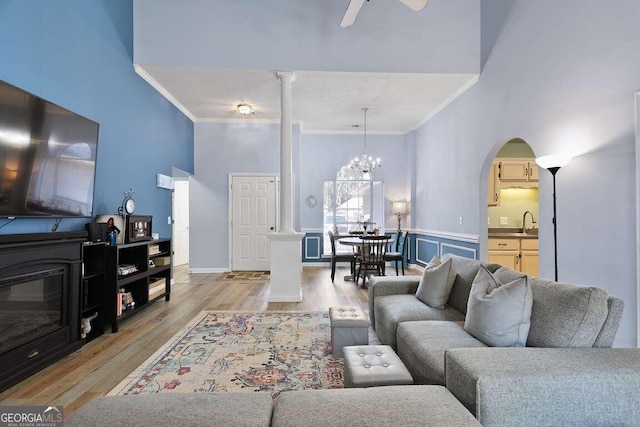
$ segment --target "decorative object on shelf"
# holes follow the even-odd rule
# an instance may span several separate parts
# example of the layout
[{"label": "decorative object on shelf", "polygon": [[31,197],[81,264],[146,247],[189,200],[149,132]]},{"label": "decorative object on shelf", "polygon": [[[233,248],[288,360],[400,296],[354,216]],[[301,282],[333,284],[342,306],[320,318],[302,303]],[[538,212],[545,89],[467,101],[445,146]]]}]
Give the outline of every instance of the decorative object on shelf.
[{"label": "decorative object on shelf", "polygon": [[364,174],[367,174],[373,171],[377,167],[381,166],[381,162],[380,158],[374,159],[367,154],[367,124],[366,117],[368,109],[369,108],[363,107],[362,110],[364,114],[364,149],[363,153],[361,157],[357,157],[349,163],[350,168],[358,171]]},{"label": "decorative object on shelf", "polygon": [[118,208],[118,213],[123,216],[124,214],[129,215],[133,214],[135,210],[135,201],[133,198],[134,193],[132,189],[127,190],[129,191],[123,193],[124,197],[122,202],[121,207]]},{"label": "decorative object on shelf", "polygon": [[152,240],[152,216],[136,215],[128,215],[126,218],[126,232],[125,241],[128,243],[146,240]]},{"label": "decorative object on shelf", "polygon": [[398,223],[398,227],[397,231],[401,233],[401,217],[402,215],[406,215],[408,212],[408,205],[406,201],[393,201],[392,204],[392,211],[397,217]]},{"label": "decorative object on shelf", "polygon": [[104,241],[109,243],[109,232],[115,231],[117,236],[117,240],[116,244],[124,244],[124,235],[126,234],[121,232],[125,229],[125,218],[119,214],[108,214],[100,215],[96,216],[95,222],[104,224],[103,228],[99,229],[99,236],[99,240],[95,240],[92,236],[91,241]]},{"label": "decorative object on shelf", "polygon": [[90,322],[94,320],[98,315],[98,313],[97,312],[92,315],[86,318],[82,318],[81,321],[81,338],[86,338],[86,336],[90,333],[92,329],[91,324]]},{"label": "decorative object on shelf", "polygon": [[555,281],[558,282],[557,239],[557,224],[556,215],[557,211],[556,206],[556,174],[560,168],[566,166],[571,161],[572,157],[567,155],[550,155],[541,157],[535,159],[536,163],[541,167],[546,169],[553,175],[553,216],[554,238],[554,253]]}]

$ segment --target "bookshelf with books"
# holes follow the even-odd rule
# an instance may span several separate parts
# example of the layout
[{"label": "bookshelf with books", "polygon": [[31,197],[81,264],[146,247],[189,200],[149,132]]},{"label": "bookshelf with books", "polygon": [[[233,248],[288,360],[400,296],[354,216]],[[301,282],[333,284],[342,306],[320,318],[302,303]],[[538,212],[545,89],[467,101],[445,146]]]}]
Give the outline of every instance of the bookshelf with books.
[{"label": "bookshelf with books", "polygon": [[140,311],[159,299],[164,297],[166,301],[170,301],[171,263],[171,239],[157,239],[150,241],[145,241],[116,245],[107,247],[107,258],[108,294],[107,298],[113,300],[109,317],[113,333],[118,331],[120,322]]}]

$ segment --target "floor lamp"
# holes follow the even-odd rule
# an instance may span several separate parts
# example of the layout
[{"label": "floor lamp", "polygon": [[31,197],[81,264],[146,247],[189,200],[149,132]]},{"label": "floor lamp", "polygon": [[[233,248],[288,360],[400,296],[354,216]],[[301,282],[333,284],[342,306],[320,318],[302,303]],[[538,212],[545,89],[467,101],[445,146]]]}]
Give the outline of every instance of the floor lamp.
[{"label": "floor lamp", "polygon": [[535,159],[536,163],[541,167],[548,170],[553,175],[553,216],[554,238],[554,257],[555,277],[555,281],[558,281],[557,241],[556,198],[556,174],[560,168],[568,164],[572,157],[567,155],[549,155],[541,157]]}]

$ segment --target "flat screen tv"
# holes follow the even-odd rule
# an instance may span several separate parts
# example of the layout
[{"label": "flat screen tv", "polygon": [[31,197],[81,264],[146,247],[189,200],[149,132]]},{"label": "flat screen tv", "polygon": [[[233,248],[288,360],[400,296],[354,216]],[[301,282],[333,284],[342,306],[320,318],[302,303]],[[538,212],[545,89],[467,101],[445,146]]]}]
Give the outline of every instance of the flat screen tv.
[{"label": "flat screen tv", "polygon": [[0,80],[0,217],[93,217],[93,199],[99,124]]}]

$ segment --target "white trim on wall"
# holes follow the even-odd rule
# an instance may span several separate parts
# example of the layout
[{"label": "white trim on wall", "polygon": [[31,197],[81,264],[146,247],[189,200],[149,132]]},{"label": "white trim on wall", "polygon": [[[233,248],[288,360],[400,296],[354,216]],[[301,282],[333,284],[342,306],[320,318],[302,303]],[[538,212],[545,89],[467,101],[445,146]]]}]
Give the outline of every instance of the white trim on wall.
[{"label": "white trim on wall", "polygon": [[477,253],[476,249],[450,244],[445,243],[441,243],[440,246],[440,256],[442,259],[443,255],[443,248],[445,247],[459,249],[459,250],[471,252],[473,255],[473,259],[477,259]]},{"label": "white trim on wall", "polygon": [[[320,237],[316,236],[310,236],[312,237],[307,237],[304,239],[305,243],[305,259],[320,259],[321,257],[320,244]],[[318,255],[313,257],[309,256],[308,253],[309,241],[311,240],[316,240],[317,251]]]},{"label": "white trim on wall", "polygon": [[416,261],[419,261],[428,264],[430,260],[424,260],[420,258],[419,243],[421,241],[425,242],[429,244],[435,244],[436,248],[436,253],[440,255],[440,242],[422,238],[416,238],[415,246],[416,248]]},{"label": "white trim on wall", "polygon": [[191,273],[209,273],[207,274],[214,273],[223,273],[230,272],[231,270],[227,268],[190,268],[189,271]]},{"label": "white trim on wall", "polygon": [[469,243],[479,243],[479,235],[473,235],[457,233],[446,232],[442,231],[426,230],[415,230],[414,233],[417,234],[422,234],[440,238],[461,241]]},{"label": "white trim on wall", "polygon": [[191,121],[195,122],[196,120],[195,116],[180,102],[168,91],[148,73],[144,69],[143,67],[138,64],[134,64],[134,68],[135,72],[139,75],[146,81],[172,104],[188,117]]},{"label": "white trim on wall", "polygon": [[635,161],[636,187],[635,191],[636,203],[636,321],[637,325],[636,338],[636,347],[640,348],[640,91],[636,91],[634,95],[635,123]]}]

